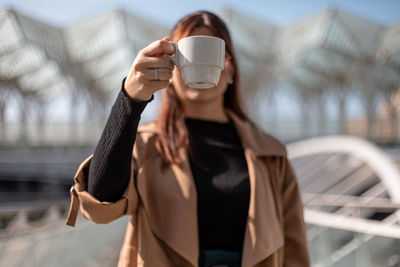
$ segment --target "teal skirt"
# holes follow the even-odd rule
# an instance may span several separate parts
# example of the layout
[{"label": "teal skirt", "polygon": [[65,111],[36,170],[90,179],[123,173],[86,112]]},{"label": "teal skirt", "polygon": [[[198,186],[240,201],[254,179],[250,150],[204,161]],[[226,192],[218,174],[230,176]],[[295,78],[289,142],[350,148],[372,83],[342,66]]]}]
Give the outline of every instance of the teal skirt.
[{"label": "teal skirt", "polygon": [[242,255],[241,251],[218,250],[200,250],[199,261],[199,267],[240,267],[241,265],[241,261]]}]

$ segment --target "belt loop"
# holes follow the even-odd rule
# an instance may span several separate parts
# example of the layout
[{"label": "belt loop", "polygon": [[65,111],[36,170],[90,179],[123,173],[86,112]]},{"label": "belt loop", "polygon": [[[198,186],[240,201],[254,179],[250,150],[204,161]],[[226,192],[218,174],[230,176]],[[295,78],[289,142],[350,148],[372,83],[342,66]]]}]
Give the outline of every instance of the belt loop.
[{"label": "belt loop", "polygon": [[79,208],[79,199],[74,187],[75,186],[71,186],[70,192],[71,198],[68,216],[67,215],[66,225],[68,225],[74,227],[76,221]]}]

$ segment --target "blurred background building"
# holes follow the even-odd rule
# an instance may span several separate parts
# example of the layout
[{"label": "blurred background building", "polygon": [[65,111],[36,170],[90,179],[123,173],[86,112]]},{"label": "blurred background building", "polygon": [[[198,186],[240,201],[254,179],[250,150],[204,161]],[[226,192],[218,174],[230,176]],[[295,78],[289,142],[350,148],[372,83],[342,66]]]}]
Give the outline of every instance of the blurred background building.
[{"label": "blurred background building", "polygon": [[[289,154],[298,177],[304,203],[311,259],[314,266],[400,266],[400,176],[398,168],[400,161],[400,16],[390,24],[385,24],[339,8],[326,9],[295,20],[285,25],[278,25],[235,9],[223,8],[216,11],[229,25],[238,57],[242,81],[241,87],[248,113],[264,130],[274,135],[287,144]],[[138,51],[152,41],[166,36],[171,27],[151,18],[139,16],[122,8],[112,9],[71,24],[60,26],[34,17],[11,7],[0,8],[0,266],[112,266],[116,263],[127,220],[123,218],[108,225],[97,225],[80,219],[75,230],[64,226],[72,178],[79,163],[92,152],[98,140],[110,109],[133,60]],[[160,98],[157,94],[154,101],[146,108],[142,122],[156,119]]]}]

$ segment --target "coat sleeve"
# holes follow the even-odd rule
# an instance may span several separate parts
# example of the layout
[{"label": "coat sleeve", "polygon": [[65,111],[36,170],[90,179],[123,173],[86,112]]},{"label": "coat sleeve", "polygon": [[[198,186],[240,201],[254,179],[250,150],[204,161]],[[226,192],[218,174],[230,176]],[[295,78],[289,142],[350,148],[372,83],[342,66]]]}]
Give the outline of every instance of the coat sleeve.
[{"label": "coat sleeve", "polygon": [[135,162],[133,157],[132,157],[130,178],[126,189],[121,198],[115,202],[100,201],[93,196],[86,190],[89,167],[93,156],[91,155],[81,163],[74,178],[74,184],[71,188],[70,192],[71,198],[70,206],[68,216],[66,222],[67,225],[74,226],[76,221],[77,214],[79,209],[84,217],[96,223],[104,224],[112,221],[124,215],[133,215],[136,209],[138,202],[138,197],[134,181],[135,177]]},{"label": "coat sleeve", "polygon": [[283,161],[283,169],[284,177],[282,187],[281,186],[284,226],[284,267],[306,267],[310,266],[309,256],[307,247],[306,228],[303,216],[303,208],[298,185],[295,174],[289,161],[286,157]]}]

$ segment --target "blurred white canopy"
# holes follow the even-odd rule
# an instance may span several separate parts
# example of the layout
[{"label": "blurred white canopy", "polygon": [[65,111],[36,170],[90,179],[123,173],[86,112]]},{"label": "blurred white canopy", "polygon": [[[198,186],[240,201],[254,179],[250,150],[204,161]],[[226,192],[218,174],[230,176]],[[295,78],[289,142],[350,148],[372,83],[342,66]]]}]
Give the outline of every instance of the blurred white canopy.
[{"label": "blurred white canopy", "polygon": [[[136,53],[151,41],[162,38],[168,34],[168,29],[164,26],[132,15],[120,10],[113,10],[73,25],[65,29],[59,29],[9,9],[2,9],[0,13],[0,80],[12,80],[21,92],[29,91],[40,92],[40,97],[47,98],[52,96],[59,90],[65,90],[70,76],[75,83],[68,86],[82,87],[94,92],[107,95],[113,88],[118,88],[120,81],[127,71]],[[226,21],[231,31],[240,62],[243,77],[253,77],[244,80],[243,84],[254,90],[270,87],[277,73],[284,73],[286,79],[311,90],[326,85],[336,79],[341,79],[349,74],[349,69],[357,62],[378,62],[386,69],[393,68],[392,79],[399,80],[400,70],[400,25],[386,27],[374,22],[340,10],[331,9],[284,27],[280,27],[228,10],[220,10],[220,14]],[[256,81],[255,82],[253,72],[257,72]]]}]

